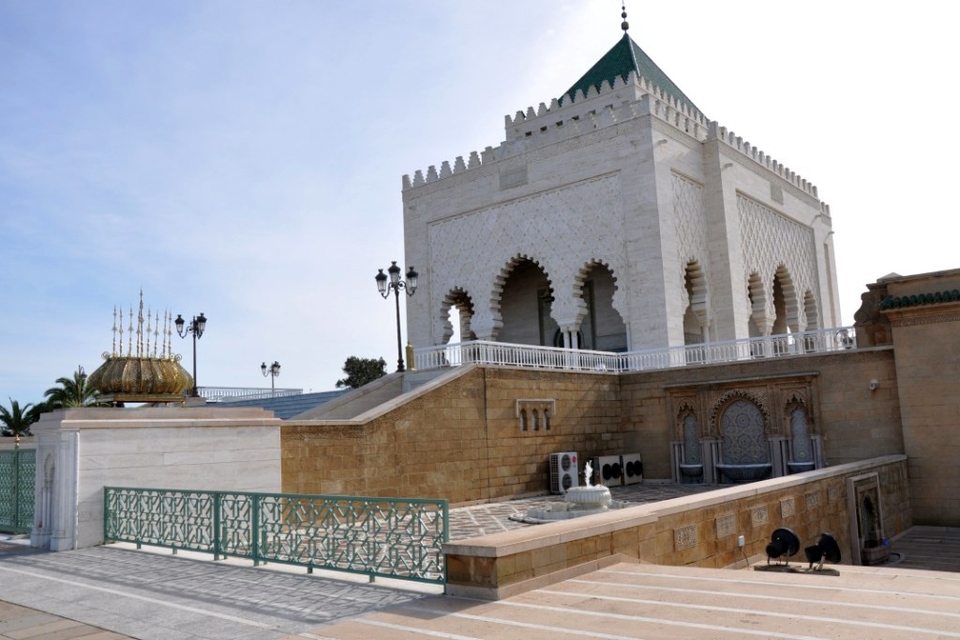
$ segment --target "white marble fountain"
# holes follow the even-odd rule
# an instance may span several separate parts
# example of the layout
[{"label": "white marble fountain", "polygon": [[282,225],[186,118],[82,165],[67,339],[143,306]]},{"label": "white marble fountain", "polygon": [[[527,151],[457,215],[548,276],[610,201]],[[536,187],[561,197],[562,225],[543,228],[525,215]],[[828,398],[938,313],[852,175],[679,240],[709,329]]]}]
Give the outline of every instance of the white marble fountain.
[{"label": "white marble fountain", "polygon": [[613,500],[609,488],[603,485],[592,485],[593,470],[591,463],[587,461],[584,468],[584,486],[571,487],[564,495],[564,501],[552,504],[545,509],[531,510],[522,516],[511,516],[511,519],[530,524],[538,524],[575,518],[604,512],[611,509],[619,509],[629,504]]}]

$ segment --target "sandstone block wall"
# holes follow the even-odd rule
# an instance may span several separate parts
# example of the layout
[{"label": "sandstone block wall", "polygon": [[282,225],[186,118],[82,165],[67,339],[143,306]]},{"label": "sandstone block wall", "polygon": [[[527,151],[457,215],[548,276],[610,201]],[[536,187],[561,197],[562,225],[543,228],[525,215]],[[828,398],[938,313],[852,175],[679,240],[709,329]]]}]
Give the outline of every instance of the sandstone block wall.
[{"label": "sandstone block wall", "polygon": [[903,433],[917,524],[960,527],[960,407],[960,323],[960,302],[934,309],[929,307],[921,313],[902,312],[893,314],[893,334],[896,347],[896,365],[903,425]]},{"label": "sandstone block wall", "polygon": [[[593,570],[605,563],[630,559],[664,565],[686,565],[719,568],[747,561],[766,561],[765,549],[775,528],[791,528],[801,540],[801,549],[791,562],[804,563],[803,547],[814,544],[825,531],[837,538],[843,557],[841,563],[853,564],[854,543],[850,539],[846,479],[875,472],[879,478],[884,537],[892,538],[912,525],[904,455],[880,458],[676,499],[452,543],[444,546],[448,564],[448,594],[496,600]],[[745,547],[738,547],[737,537],[744,535]]]},{"label": "sandstone block wall", "polygon": [[[368,421],[284,422],[281,430],[283,491],[296,493],[445,498],[455,504],[543,493],[549,490],[548,458],[552,452],[576,451],[581,465],[591,456],[641,453],[646,479],[670,479],[670,442],[678,438],[675,412],[678,393],[702,398],[705,418],[711,401],[730,389],[759,388],[769,398],[771,430],[782,430],[788,418],[781,408],[803,381],[812,413],[810,431],[822,435],[828,465],[903,452],[896,381],[892,350],[880,349],[793,358],[787,357],[727,365],[627,374],[555,372],[514,368],[476,367],[446,385],[439,386]],[[530,420],[524,432],[518,413],[518,401],[531,406],[550,406],[549,429],[542,415],[537,429]],[[881,383],[874,392],[868,385],[875,378]]]},{"label": "sandstone block wall", "polygon": [[[713,405],[724,393],[739,389],[755,390],[766,402],[774,433],[786,433],[788,417],[784,411],[795,391],[803,392],[811,414],[808,426],[811,432],[822,435],[826,462],[833,465],[879,456],[904,452],[895,362],[892,348],[878,348],[825,354],[764,359],[738,363],[628,374],[622,375],[623,431],[628,447],[643,452],[645,476],[652,478],[671,478],[669,449],[670,441],[682,439],[677,417],[678,398],[694,398],[698,405],[701,430],[705,431]],[[877,380],[880,386],[871,392],[870,380]]]},{"label": "sandstone block wall", "polygon": [[[366,422],[335,421],[284,423],[281,431],[283,491],[299,493],[445,498],[454,503],[484,501],[548,491],[548,454],[560,451],[577,451],[581,457],[622,451],[625,446],[620,432],[620,398],[618,378],[612,374],[576,374],[508,369],[474,368],[463,376]],[[536,430],[530,419],[524,432],[517,411],[517,401],[535,401],[531,406],[550,402],[549,430],[542,416]]]}]

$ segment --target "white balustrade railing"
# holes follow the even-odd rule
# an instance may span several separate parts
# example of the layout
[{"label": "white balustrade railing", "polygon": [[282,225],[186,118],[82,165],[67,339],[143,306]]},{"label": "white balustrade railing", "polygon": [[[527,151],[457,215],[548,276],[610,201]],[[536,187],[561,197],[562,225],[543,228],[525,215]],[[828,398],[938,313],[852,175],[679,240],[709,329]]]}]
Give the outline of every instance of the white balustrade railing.
[{"label": "white balustrade railing", "polygon": [[289,388],[278,388],[274,389],[266,388],[208,387],[198,387],[198,395],[212,402],[228,402],[298,395],[303,393],[303,389]]},{"label": "white balustrade railing", "polygon": [[840,351],[856,347],[855,330],[851,327],[845,327],[736,340],[619,353],[600,351],[579,350],[486,341],[473,341],[414,349],[414,362],[416,369],[425,370],[467,364],[499,365],[584,371],[638,371],[664,369],[683,366],[734,362],[754,359]]}]

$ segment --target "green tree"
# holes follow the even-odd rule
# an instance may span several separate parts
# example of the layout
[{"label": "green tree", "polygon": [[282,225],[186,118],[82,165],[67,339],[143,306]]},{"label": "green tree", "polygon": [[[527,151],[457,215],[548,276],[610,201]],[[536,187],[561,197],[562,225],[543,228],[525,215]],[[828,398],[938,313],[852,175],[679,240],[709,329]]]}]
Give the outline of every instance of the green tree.
[{"label": "green tree", "polygon": [[355,389],[361,387],[370,382],[386,375],[386,362],[382,357],[378,359],[362,358],[352,356],[347,358],[342,369],[347,377],[336,382],[336,387],[339,388],[347,387]]},{"label": "green tree", "polygon": [[0,405],[0,422],[3,426],[4,435],[16,435],[23,436],[30,435],[30,426],[38,420],[40,412],[41,406],[36,406],[31,403],[21,407],[18,401],[7,398],[10,400],[10,408]]},{"label": "green tree", "polygon": [[58,386],[50,388],[43,393],[46,398],[44,410],[53,410],[61,408],[68,408],[98,405],[98,391],[87,384],[87,376],[82,367],[78,367],[77,371],[73,373],[72,378],[62,377],[55,380]]}]

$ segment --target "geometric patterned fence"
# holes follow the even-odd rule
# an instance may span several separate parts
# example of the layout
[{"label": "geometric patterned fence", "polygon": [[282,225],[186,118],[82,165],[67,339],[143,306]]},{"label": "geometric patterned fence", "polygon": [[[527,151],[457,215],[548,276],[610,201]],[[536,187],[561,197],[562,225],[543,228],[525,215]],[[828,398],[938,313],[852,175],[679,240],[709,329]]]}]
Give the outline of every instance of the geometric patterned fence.
[{"label": "geometric patterned fence", "polygon": [[21,449],[17,448],[12,451],[0,451],[0,532],[15,533],[28,533],[32,530],[34,511],[36,463],[36,451],[32,449]]},{"label": "geometric patterned fence", "polygon": [[227,556],[252,559],[254,563],[271,562],[362,574],[442,584],[446,582],[445,558],[441,547],[449,538],[448,500],[439,500],[153,489],[104,487],[104,542],[124,542],[212,553],[215,560]]}]

